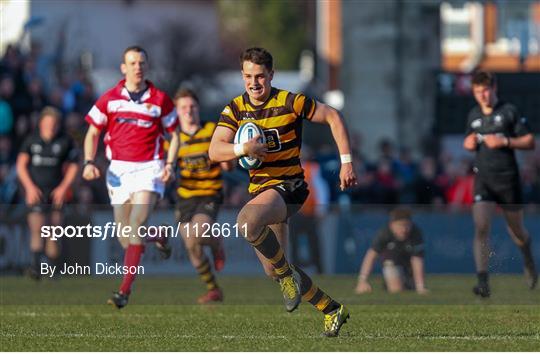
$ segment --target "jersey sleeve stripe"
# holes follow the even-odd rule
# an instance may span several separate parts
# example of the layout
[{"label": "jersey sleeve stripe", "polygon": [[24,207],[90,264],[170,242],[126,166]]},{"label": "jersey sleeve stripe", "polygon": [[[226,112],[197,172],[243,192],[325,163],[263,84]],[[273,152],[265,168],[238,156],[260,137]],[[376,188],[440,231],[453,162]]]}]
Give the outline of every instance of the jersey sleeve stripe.
[{"label": "jersey sleeve stripe", "polygon": [[221,115],[220,120],[219,122],[223,122],[228,124],[232,126],[237,126],[237,121],[229,116],[227,115]]},{"label": "jersey sleeve stripe", "polygon": [[175,109],[173,109],[170,113],[161,118],[162,124],[164,128],[168,129],[172,127],[176,127],[177,119],[177,114]]},{"label": "jersey sleeve stripe", "polygon": [[303,114],[302,113],[304,108],[305,100],[305,96],[301,94],[297,94],[294,99],[293,104],[293,108],[294,112],[299,116]]},{"label": "jersey sleeve stripe", "polygon": [[314,100],[305,96],[302,94],[297,94],[294,100],[293,107],[294,111],[300,116],[309,120],[311,119],[314,113],[316,104]]},{"label": "jersey sleeve stripe", "polygon": [[294,102],[296,95],[290,92],[287,92],[287,95],[285,101],[285,107],[287,107],[290,111],[294,112]]},{"label": "jersey sleeve stripe", "polygon": [[218,126],[220,126],[228,128],[234,131],[235,133],[238,129],[237,127],[232,125],[228,123],[226,123],[222,121],[221,120],[218,124]]},{"label": "jersey sleeve stripe", "polygon": [[94,125],[98,127],[102,127],[106,125],[107,123],[107,115],[103,113],[94,105],[91,109],[86,118],[86,119],[89,123]]},{"label": "jersey sleeve stripe", "polygon": [[316,106],[316,101],[312,99],[307,99],[306,97],[306,104],[304,105],[304,109],[303,116],[310,121],[314,114]]}]

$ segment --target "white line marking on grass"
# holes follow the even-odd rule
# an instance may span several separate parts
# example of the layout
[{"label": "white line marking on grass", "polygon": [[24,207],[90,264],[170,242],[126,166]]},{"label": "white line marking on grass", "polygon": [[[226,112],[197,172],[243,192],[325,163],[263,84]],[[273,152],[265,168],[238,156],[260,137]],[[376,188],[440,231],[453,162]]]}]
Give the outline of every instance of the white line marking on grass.
[{"label": "white line marking on grass", "polygon": [[69,318],[78,316],[87,317],[123,317],[149,318],[160,318],[173,317],[173,315],[153,314],[127,313],[105,313],[101,314],[91,313],[76,312],[66,313],[61,313],[57,312],[53,313],[47,313],[25,312],[16,312],[12,313],[6,313],[2,316],[23,317],[52,317]]},{"label": "white line marking on grass", "polygon": [[[169,318],[177,316],[177,313],[164,314],[154,313],[140,313],[120,312],[116,310],[111,311],[113,312],[105,313],[72,312],[34,312],[22,311],[2,313],[2,317],[29,317],[33,318],[36,317],[67,318],[86,317],[93,318],[99,317],[106,318],[130,318],[128,317],[137,318]],[[213,313],[214,316],[233,318],[245,318],[245,316],[240,314],[233,314]],[[275,316],[286,318],[290,314],[284,313],[282,314],[276,314]],[[199,314],[182,314],[186,317],[193,317]],[[301,316],[305,318],[305,315]]]},{"label": "white line marking on grass", "polygon": [[287,336],[263,335],[259,336],[255,335],[210,335],[200,336],[185,334],[167,334],[163,335],[149,334],[102,334],[80,333],[65,333],[61,334],[47,333],[27,333],[23,334],[9,333],[1,333],[0,337],[28,337],[51,338],[77,338],[88,337],[101,339],[110,338],[114,339],[129,338],[139,338],[143,339],[152,338],[197,339],[206,339],[210,338],[217,339],[221,338],[222,339],[287,339]]},{"label": "white line marking on grass", "polygon": [[[159,338],[194,339],[275,339],[321,339],[320,335],[296,336],[289,337],[282,335],[207,335],[201,336],[190,334],[136,334],[107,334],[83,333],[0,333],[0,337],[28,337],[61,338],[80,338],[85,337],[102,339],[107,338]],[[350,336],[348,332],[342,338],[397,340],[407,339],[422,340],[457,340],[474,341],[497,340],[514,340],[519,339],[540,340],[540,334],[530,335],[525,335],[521,334],[517,335],[442,335],[396,335],[392,336],[382,335],[370,335],[366,334],[362,335]]]},{"label": "white line marking on grass", "polygon": [[457,335],[430,335],[426,336],[420,335],[414,335],[406,336],[408,335],[386,336],[378,336],[366,335],[360,337],[370,339],[382,339],[386,340],[397,339],[415,339],[420,340],[424,339],[431,340],[470,340],[474,341],[481,340],[494,340],[531,339],[540,340],[540,335],[521,335],[485,335],[487,336],[478,335],[474,336],[468,335],[461,336]]}]

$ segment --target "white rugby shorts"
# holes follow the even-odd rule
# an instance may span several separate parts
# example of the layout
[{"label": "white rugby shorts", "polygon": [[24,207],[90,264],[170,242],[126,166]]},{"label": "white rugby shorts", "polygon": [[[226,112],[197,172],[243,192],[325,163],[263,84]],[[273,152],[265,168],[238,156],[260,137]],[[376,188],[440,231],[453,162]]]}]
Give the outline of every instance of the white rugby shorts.
[{"label": "white rugby shorts", "polygon": [[137,162],[112,160],[107,171],[106,180],[111,205],[123,204],[130,199],[133,194],[140,191],[149,191],[158,193],[162,199],[165,189],[165,184],[161,180],[164,167],[164,162],[161,160],[154,160],[142,162]]}]

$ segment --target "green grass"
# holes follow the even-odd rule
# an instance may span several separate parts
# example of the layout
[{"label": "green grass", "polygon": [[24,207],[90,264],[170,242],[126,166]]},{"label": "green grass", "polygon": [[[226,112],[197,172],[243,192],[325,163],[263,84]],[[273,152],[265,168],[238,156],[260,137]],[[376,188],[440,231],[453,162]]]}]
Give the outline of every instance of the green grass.
[{"label": "green grass", "polygon": [[305,303],[293,314],[286,313],[280,301],[280,293],[276,284],[262,277],[219,277],[227,300],[222,305],[196,306],[195,299],[203,290],[197,279],[189,277],[172,277],[162,278],[142,277],[138,279],[129,305],[120,311],[104,304],[111,291],[119,285],[119,279],[101,278],[70,278],[36,283],[24,278],[0,277],[0,347],[2,351],[537,351],[540,346],[540,292],[527,290],[521,276],[494,276],[492,283],[492,298],[483,301],[474,297],[470,290],[475,281],[473,276],[439,276],[427,278],[432,293],[424,297],[413,293],[390,295],[381,290],[379,278],[373,281],[375,292],[365,296],[353,295],[354,277],[316,277],[317,284],[347,305],[352,317],[343,328],[340,338],[321,338],[322,315]]}]

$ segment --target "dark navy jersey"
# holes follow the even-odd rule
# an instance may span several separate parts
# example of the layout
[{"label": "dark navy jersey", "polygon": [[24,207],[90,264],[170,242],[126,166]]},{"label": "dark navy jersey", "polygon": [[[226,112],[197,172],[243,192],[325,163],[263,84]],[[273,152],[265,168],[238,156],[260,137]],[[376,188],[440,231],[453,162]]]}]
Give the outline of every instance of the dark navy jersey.
[{"label": "dark navy jersey", "polygon": [[46,142],[42,139],[38,132],[27,138],[23,143],[20,152],[30,154],[30,159],[28,168],[32,181],[41,189],[50,189],[54,188],[60,184],[63,178],[63,172],[62,167],[65,162],[77,163],[79,158],[79,153],[72,139],[68,136],[63,134],[59,134],[50,141]]},{"label": "dark navy jersey", "polygon": [[403,241],[396,239],[388,225],[379,230],[376,236],[372,241],[371,248],[380,255],[384,260],[389,259],[393,260],[396,264],[409,265],[411,256],[416,256],[423,257],[424,253],[424,245],[421,231],[414,223],[408,237],[408,238]]},{"label": "dark navy jersey", "polygon": [[484,116],[479,105],[475,107],[469,112],[467,123],[466,135],[473,133],[477,133],[477,146],[475,160],[475,172],[480,176],[484,176],[502,174],[518,174],[518,167],[513,149],[504,147],[496,149],[489,149],[483,142],[483,135],[490,134],[495,134],[509,138],[514,137],[519,137],[531,133],[526,117],[522,117],[515,106],[505,102],[499,101],[495,106],[492,113]]}]

